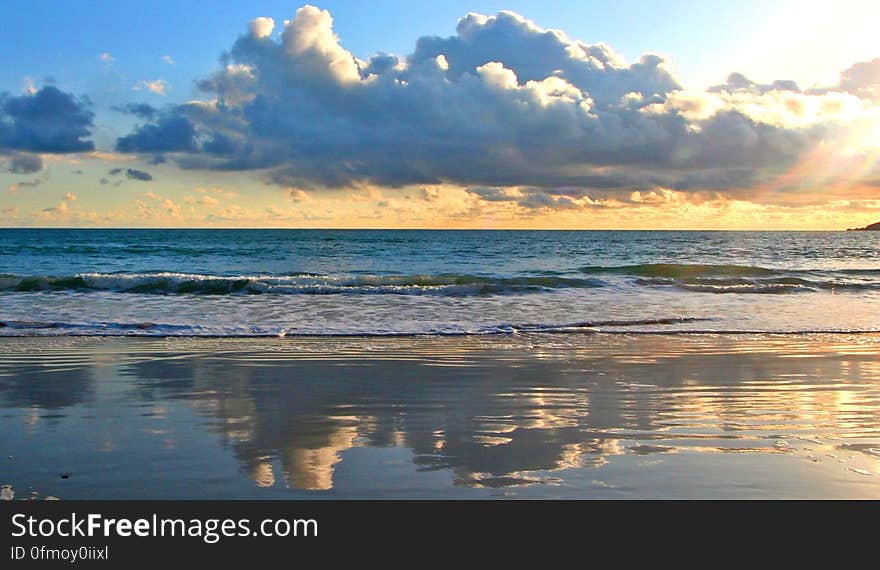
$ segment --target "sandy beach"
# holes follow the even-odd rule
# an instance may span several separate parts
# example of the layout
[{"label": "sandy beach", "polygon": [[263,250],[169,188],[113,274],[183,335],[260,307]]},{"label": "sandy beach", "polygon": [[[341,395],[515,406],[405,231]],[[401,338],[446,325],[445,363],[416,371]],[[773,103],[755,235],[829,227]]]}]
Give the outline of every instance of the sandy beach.
[{"label": "sandy beach", "polygon": [[529,334],[451,337],[234,339],[58,337],[0,338],[0,483],[13,498],[266,498],[880,498],[880,335]]}]

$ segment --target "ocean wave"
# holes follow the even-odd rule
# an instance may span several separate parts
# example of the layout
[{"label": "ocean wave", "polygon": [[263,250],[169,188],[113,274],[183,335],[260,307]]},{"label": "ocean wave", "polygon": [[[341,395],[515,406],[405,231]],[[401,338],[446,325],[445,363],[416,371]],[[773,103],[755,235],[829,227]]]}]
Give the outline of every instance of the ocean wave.
[{"label": "ocean wave", "polygon": [[674,278],[724,276],[768,276],[780,274],[778,270],[755,266],[731,265],[654,263],[650,264],[625,265],[621,266],[587,266],[580,269],[582,273],[590,275],[597,274],[613,274],[646,277],[663,277]]},{"label": "ocean wave", "polygon": [[561,324],[511,324],[501,323],[468,329],[443,327],[420,330],[340,330],[336,329],[316,330],[268,326],[190,325],[144,322],[68,322],[0,321],[0,338],[24,337],[120,337],[183,338],[277,338],[324,337],[328,338],[375,337],[379,338],[414,337],[486,337],[512,335],[590,335],[595,334],[618,335],[781,335],[838,334],[880,334],[880,329],[867,327],[861,328],[823,328],[809,327],[781,329],[745,328],[731,328],[722,324],[716,327],[679,326],[714,320],[710,318],[669,318],[656,319],[615,320]]},{"label": "ocean wave", "polygon": [[834,271],[814,269],[794,269],[784,270],[753,266],[688,264],[644,264],[612,267],[592,266],[581,268],[582,273],[595,275],[612,274],[635,277],[633,282],[638,285],[656,287],[670,287],[685,291],[708,293],[774,294],[827,291],[836,292],[880,290],[880,269],[847,269]]},{"label": "ocean wave", "polygon": [[9,336],[82,336],[225,337],[348,336],[457,336],[541,333],[585,333],[632,329],[636,327],[672,327],[683,324],[713,320],[708,318],[681,317],[623,320],[602,320],[555,324],[551,323],[500,323],[465,329],[448,327],[415,331],[373,330],[360,331],[314,330],[266,326],[202,325],[191,325],[145,322],[110,322],[104,321],[82,322],[41,321],[20,321],[14,320],[0,321],[0,337]]},{"label": "ocean wave", "polygon": [[587,288],[604,286],[606,282],[596,279],[549,276],[499,277],[457,274],[415,275],[376,275],[332,276],[309,273],[299,273],[288,275],[221,276],[164,272],[150,273],[86,273],[61,277],[0,275],[0,291],[35,292],[67,290],[78,291],[108,291],[124,293],[157,294],[194,294],[215,295],[238,294],[370,294],[446,295],[456,296],[535,292],[566,288]]},{"label": "ocean wave", "polygon": [[95,291],[148,294],[241,295],[379,295],[383,294],[461,296],[496,295],[549,292],[554,290],[636,286],[673,288],[681,291],[707,293],[774,294],[827,291],[838,292],[880,291],[880,269],[774,269],[756,266],[689,264],[642,264],[619,266],[588,266],[573,272],[537,271],[521,276],[496,276],[450,273],[405,275],[388,272],[378,274],[362,271],[352,271],[345,275],[332,275],[304,272],[246,275],[212,275],[166,271],[99,273],[81,273],[65,276],[25,276],[0,273],[0,292]]},{"label": "ocean wave", "polygon": [[651,278],[639,279],[635,282],[641,285],[674,287],[685,291],[715,293],[783,294],[790,293],[828,291],[835,292],[880,290],[880,282],[850,282],[837,279],[828,280],[808,279],[796,277],[750,278],[722,278],[718,279],[710,278],[696,277],[675,279],[669,278]]}]

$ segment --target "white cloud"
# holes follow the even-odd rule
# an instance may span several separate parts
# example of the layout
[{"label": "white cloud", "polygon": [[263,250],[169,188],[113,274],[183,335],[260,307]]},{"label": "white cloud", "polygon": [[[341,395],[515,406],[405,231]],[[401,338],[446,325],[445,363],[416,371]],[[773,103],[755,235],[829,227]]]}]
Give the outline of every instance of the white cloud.
[{"label": "white cloud", "polygon": [[249,22],[249,31],[252,36],[257,39],[261,39],[269,37],[274,29],[275,23],[273,19],[268,17],[259,17]]},{"label": "white cloud", "polygon": [[630,65],[606,44],[588,44],[557,30],[548,30],[510,11],[491,16],[467,14],[452,37],[422,37],[407,58],[381,53],[363,62],[339,44],[329,12],[306,5],[284,24],[279,39],[271,39],[274,20],[255,19],[233,45],[221,68],[198,84],[208,99],[173,107],[118,141],[119,150],[144,153],[175,152],[178,163],[186,168],[265,171],[272,182],[297,189],[451,184],[467,187],[534,188],[515,199],[527,208],[563,208],[600,203],[602,196],[649,196],[651,191],[739,191],[801,160],[817,147],[835,145],[846,122],[855,120],[873,104],[868,96],[876,86],[872,67],[854,67],[844,74],[838,88],[804,92],[788,80],[759,85],[736,73],[725,84],[705,91],[686,91],[662,55],[646,54]]},{"label": "white cloud", "polygon": [[168,84],[165,80],[159,79],[151,81],[145,80],[141,80],[132,88],[135,90],[146,90],[158,95],[165,96]]}]

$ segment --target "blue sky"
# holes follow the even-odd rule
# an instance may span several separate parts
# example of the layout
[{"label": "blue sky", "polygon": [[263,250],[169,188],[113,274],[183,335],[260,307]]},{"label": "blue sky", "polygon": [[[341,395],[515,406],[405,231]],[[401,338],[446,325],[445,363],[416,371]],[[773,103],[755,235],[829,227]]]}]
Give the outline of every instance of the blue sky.
[{"label": "blue sky", "polygon": [[[812,59],[817,81],[828,59],[805,51],[805,46],[824,53],[833,48],[794,30],[781,28],[771,30],[778,16],[808,13],[812,21],[825,12],[828,3],[712,0],[693,2],[647,0],[587,1],[508,1],[456,0],[437,2],[378,0],[369,2],[329,0],[315,3],[333,14],[336,30],[344,45],[358,57],[367,57],[380,50],[406,55],[411,51],[416,38],[425,35],[452,35],[457,19],[470,11],[491,14],[503,9],[516,11],[547,28],[565,29],[569,36],[592,43],[606,42],[631,60],[650,50],[669,55],[685,79],[698,83],[721,82],[728,73],[736,70],[766,81],[780,78],[769,74],[791,68],[789,51],[799,50],[801,57]],[[288,0],[265,0],[257,3],[223,0],[207,3],[184,3],[168,0],[154,0],[150,2],[36,0],[4,3],[4,40],[0,45],[0,60],[15,63],[0,67],[0,89],[19,90],[27,77],[39,80],[50,75],[65,85],[101,87],[103,70],[97,57],[102,53],[112,53],[117,71],[133,80],[161,75],[174,86],[174,98],[188,97],[192,79],[205,73],[248,21],[257,16],[271,16],[278,22],[290,17],[299,4]],[[875,39],[868,26],[857,26],[865,20],[854,10],[847,31],[848,43],[865,46]],[[756,56],[752,43],[769,34],[784,35],[791,48]],[[846,12],[848,6],[859,2],[835,2],[836,12]],[[177,63],[172,68],[161,60],[167,54]],[[851,53],[844,57],[859,57],[866,54]],[[797,75],[804,76],[804,69],[797,68]]]},{"label": "blue sky", "polygon": [[[248,42],[248,22],[261,15],[274,19],[274,33],[267,39],[278,51],[285,20],[293,19],[302,4],[289,0],[207,2],[7,1],[3,9],[3,41],[0,42],[0,93],[22,106],[47,85],[95,115],[88,123],[88,144],[104,155],[83,154],[77,144],[47,153],[20,133],[4,143],[0,127],[0,183],[8,188],[0,199],[8,223],[38,223],[37,215],[79,212],[69,223],[116,219],[131,221],[117,212],[163,203],[174,219],[188,204],[208,224],[241,217],[249,200],[282,222],[368,224],[397,207],[393,224],[424,224],[424,213],[402,207],[435,191],[450,202],[445,225],[454,223],[455,215],[479,224],[522,224],[543,215],[541,224],[569,226],[601,218],[602,210],[631,209],[635,213],[672,199],[665,192],[683,193],[689,206],[736,199],[765,209],[816,206],[816,184],[858,175],[858,215],[868,218],[878,139],[875,77],[877,2],[842,0],[829,9],[827,2],[756,0],[684,2],[619,0],[614,2],[452,0],[444,2],[329,1],[315,3],[333,15],[331,24],[302,19],[298,30],[330,30],[313,47],[331,58],[355,59],[365,81],[370,58],[380,52],[401,55],[403,61],[416,51],[417,39],[432,36],[451,38],[432,47],[454,68],[442,71],[447,91],[439,103],[452,105],[425,123],[408,98],[414,89],[383,91],[366,81],[359,89],[343,81],[331,90],[313,84],[312,52],[289,56],[295,78],[269,81],[273,57]],[[540,37],[546,30],[563,30],[571,46],[606,43],[618,69],[606,77],[580,75],[578,68],[553,70],[553,49],[544,60],[523,63],[529,49],[543,58]],[[471,11],[490,16],[507,9],[521,15],[505,24],[523,45],[505,44],[488,33],[480,43],[456,36],[457,21]],[[620,115],[614,124],[602,122],[608,112],[621,113],[621,77],[640,99],[638,120],[658,121],[626,132],[645,144],[637,150],[610,132],[636,116]],[[473,132],[474,119],[463,120],[441,147],[427,135],[401,142],[401,132],[428,132],[454,120],[462,105],[482,106],[476,117],[493,116],[495,132]],[[219,56],[244,41],[232,62],[257,78],[245,89],[246,102],[225,99],[228,87],[196,88],[196,82],[218,77],[237,82],[236,70],[218,65]],[[506,100],[476,92],[464,77],[477,77],[524,104],[536,96],[550,111],[537,118],[505,117]],[[829,162],[826,172],[789,182],[801,161],[816,163],[816,148],[850,149]],[[546,156],[526,170],[518,160],[497,159],[504,153],[535,153],[535,133],[546,135]],[[191,102],[223,101],[227,122],[208,124]],[[159,133],[168,142],[173,118],[191,139],[183,146],[146,144],[146,136]],[[496,156],[468,177],[455,171],[463,159],[484,153]],[[588,156],[560,158],[552,173],[543,167],[580,144]],[[407,86],[416,69],[381,72]],[[148,104],[149,117],[118,111],[128,103]],[[779,224],[785,212],[761,211],[760,225]],[[573,105],[591,117],[561,120],[562,107]],[[606,217],[607,227],[645,222],[641,218]],[[558,75],[564,86],[542,83],[538,95],[528,84]],[[578,133],[565,143],[556,134],[577,122]],[[197,212],[197,205],[228,206],[222,214]],[[285,111],[306,113],[314,124],[297,123]],[[737,71],[752,81],[727,84],[728,75]],[[490,207],[515,204],[526,211],[496,212]],[[304,133],[319,133],[319,143],[302,145]],[[658,162],[657,148],[679,149]],[[433,148],[430,160],[409,149]],[[643,54],[662,56],[640,68]],[[35,170],[25,165],[40,157],[45,167]],[[369,91],[367,99],[351,99],[352,93]],[[493,25],[480,20],[474,25],[488,31]],[[230,131],[228,120],[247,121]],[[385,117],[380,129],[372,129],[377,116]],[[684,143],[680,138],[715,138]]]}]

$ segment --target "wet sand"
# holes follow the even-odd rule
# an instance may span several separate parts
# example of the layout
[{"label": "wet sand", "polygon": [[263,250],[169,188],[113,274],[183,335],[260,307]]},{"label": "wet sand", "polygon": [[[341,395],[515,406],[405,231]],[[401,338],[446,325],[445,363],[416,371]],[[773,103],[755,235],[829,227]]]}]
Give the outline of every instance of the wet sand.
[{"label": "wet sand", "polygon": [[880,335],[566,335],[540,334],[480,337],[220,339],[76,338],[0,338],[0,484],[5,498],[246,498],[250,499],[363,498],[880,498]]}]

